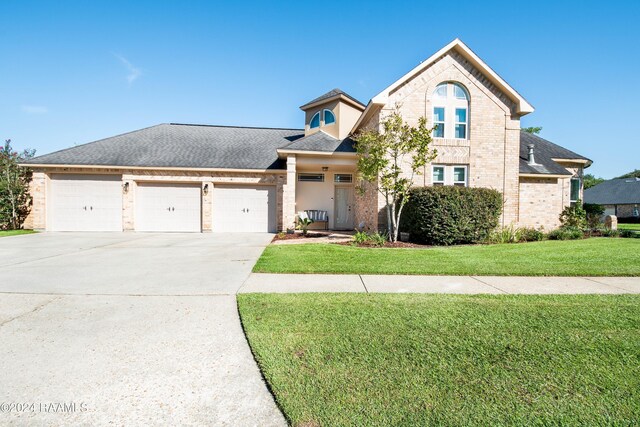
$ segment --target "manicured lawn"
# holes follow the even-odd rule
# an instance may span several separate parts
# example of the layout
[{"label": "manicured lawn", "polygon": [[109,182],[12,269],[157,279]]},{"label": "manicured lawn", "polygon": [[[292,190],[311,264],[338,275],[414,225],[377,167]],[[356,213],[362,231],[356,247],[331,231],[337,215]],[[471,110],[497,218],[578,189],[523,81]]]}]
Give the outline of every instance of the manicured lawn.
[{"label": "manicured lawn", "polygon": [[626,229],[624,230],[629,230],[640,231],[640,224],[632,224],[622,223],[624,224],[619,223],[617,227],[621,230]]},{"label": "manicured lawn", "polygon": [[522,425],[634,425],[640,418],[640,295],[525,296],[521,295],[487,296],[392,294],[244,294],[237,297],[244,328],[257,361],[280,406],[293,426],[315,426]]},{"label": "manicured lawn", "polygon": [[28,234],[32,234],[36,232],[32,230],[8,230],[6,231],[0,231],[0,238],[3,237],[13,236],[17,235]]},{"label": "manicured lawn", "polygon": [[279,273],[342,273],[367,274],[470,275],[584,276],[640,276],[640,239],[604,238],[592,238],[578,241],[549,241],[515,244],[459,246],[416,249],[362,248],[331,244],[275,245],[268,246],[254,268],[254,272]]}]

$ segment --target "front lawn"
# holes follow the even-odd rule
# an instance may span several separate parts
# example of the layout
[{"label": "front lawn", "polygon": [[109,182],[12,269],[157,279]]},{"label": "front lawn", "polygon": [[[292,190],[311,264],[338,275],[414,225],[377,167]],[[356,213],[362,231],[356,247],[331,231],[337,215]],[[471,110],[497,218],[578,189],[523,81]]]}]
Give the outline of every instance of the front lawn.
[{"label": "front lawn", "polygon": [[32,234],[36,232],[33,230],[24,230],[20,229],[22,230],[12,230],[0,231],[0,238],[4,237],[27,234]]},{"label": "front lawn", "polygon": [[635,224],[627,223],[618,223],[618,229],[623,230],[627,230],[640,231],[640,223]]},{"label": "front lawn", "polygon": [[548,241],[514,244],[480,245],[444,247],[435,247],[423,249],[367,248],[329,244],[272,245],[266,248],[254,268],[254,272],[277,273],[337,273],[372,274],[452,275],[595,276],[640,276],[640,239],[591,238],[577,241]]},{"label": "front lawn", "polygon": [[634,425],[640,418],[640,295],[523,296],[519,295],[484,296],[397,294],[284,294],[238,294],[239,311],[252,350],[277,402],[292,425],[310,426],[527,425]]}]

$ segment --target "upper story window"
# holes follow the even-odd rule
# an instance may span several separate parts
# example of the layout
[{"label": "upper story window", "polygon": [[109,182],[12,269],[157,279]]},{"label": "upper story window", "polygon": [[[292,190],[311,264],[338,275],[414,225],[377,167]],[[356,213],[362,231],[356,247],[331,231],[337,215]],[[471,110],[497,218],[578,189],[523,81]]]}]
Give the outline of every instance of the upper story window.
[{"label": "upper story window", "polygon": [[448,82],[439,84],[434,91],[433,96],[433,110],[434,128],[433,137],[437,138],[464,139],[468,139],[468,121],[469,97],[466,89],[457,83]]},{"label": "upper story window", "polygon": [[323,109],[324,121],[324,125],[329,125],[335,123],[335,116],[333,112],[331,110],[325,109],[324,111]]},{"label": "upper story window", "polygon": [[320,126],[320,112],[317,112],[312,118],[310,122],[310,129],[317,128]]}]

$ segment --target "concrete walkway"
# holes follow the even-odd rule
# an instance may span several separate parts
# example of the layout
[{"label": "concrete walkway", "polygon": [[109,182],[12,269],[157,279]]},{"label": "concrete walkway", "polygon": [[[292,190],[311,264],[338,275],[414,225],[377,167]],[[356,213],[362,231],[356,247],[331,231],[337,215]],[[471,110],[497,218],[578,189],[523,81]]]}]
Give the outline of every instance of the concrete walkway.
[{"label": "concrete walkway", "polygon": [[529,277],[477,276],[423,276],[401,275],[340,275],[298,274],[268,274],[252,273],[238,293],[285,293],[330,292],[395,293],[442,293],[465,294],[613,294],[640,293],[640,277]]}]

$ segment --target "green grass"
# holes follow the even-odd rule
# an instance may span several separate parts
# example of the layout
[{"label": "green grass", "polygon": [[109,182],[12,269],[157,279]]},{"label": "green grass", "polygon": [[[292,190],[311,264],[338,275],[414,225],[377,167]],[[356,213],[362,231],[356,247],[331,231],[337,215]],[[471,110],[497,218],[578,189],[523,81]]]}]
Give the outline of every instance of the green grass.
[{"label": "green grass", "polygon": [[618,223],[618,228],[621,230],[627,230],[640,231],[640,223],[636,224],[622,223]]},{"label": "green grass", "polygon": [[530,243],[441,247],[417,249],[362,248],[331,244],[272,245],[266,248],[254,268],[254,272],[279,273],[329,273],[384,274],[453,275],[494,275],[559,276],[640,276],[640,239],[591,238],[577,241],[547,241]]},{"label": "green grass", "polygon": [[0,231],[0,238],[4,237],[27,234],[32,234],[36,232],[33,230],[7,230],[5,231]]},{"label": "green grass", "polygon": [[594,425],[636,425],[640,419],[640,295],[525,296],[521,295],[498,296],[354,294],[238,294],[240,315],[252,350],[277,402],[293,426],[401,426]]}]

